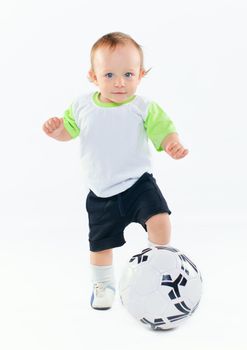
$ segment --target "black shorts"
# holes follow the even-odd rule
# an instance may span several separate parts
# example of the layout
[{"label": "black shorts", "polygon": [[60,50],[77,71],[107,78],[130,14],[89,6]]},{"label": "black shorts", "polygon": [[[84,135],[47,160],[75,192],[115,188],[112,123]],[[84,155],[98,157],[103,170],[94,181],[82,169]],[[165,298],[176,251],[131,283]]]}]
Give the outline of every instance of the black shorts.
[{"label": "black shorts", "polygon": [[131,222],[140,223],[147,232],[147,228],[145,222],[154,215],[160,213],[166,213],[171,214],[165,199],[162,194],[152,174],[145,172],[130,188],[118,194],[104,198],[96,196],[90,189],[86,199],[86,209],[88,213],[89,221],[89,236],[90,250],[94,252],[121,246],[126,243],[124,236],[124,230]]}]

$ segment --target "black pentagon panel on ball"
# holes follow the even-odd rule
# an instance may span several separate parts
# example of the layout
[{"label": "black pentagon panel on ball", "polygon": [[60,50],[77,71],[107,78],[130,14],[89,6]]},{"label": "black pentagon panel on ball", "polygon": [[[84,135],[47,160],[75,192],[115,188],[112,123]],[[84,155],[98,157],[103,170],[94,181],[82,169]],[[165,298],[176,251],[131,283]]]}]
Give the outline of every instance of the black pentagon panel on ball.
[{"label": "black pentagon panel on ball", "polygon": [[161,285],[173,288],[174,294],[175,292],[176,297],[180,297],[179,285],[185,286],[187,282],[186,278],[181,275],[183,274],[179,274],[179,275],[173,282],[171,278],[167,278],[167,275],[164,275],[162,278],[162,280]]},{"label": "black pentagon panel on ball", "polygon": [[136,259],[137,259],[137,263],[140,264],[142,262],[144,262],[148,260],[148,255],[144,255],[152,249],[150,248],[148,248],[144,250],[139,254],[134,255],[129,261],[130,263],[134,261]]}]

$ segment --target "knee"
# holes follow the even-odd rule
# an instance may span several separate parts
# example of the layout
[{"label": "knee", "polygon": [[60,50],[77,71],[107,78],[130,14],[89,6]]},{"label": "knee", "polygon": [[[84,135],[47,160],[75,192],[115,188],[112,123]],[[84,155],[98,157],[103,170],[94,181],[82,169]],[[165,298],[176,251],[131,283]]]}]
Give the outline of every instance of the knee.
[{"label": "knee", "polygon": [[156,244],[164,245],[170,243],[171,227],[169,216],[169,214],[163,213],[162,214],[158,214],[151,217],[146,223],[148,234],[149,241]]}]

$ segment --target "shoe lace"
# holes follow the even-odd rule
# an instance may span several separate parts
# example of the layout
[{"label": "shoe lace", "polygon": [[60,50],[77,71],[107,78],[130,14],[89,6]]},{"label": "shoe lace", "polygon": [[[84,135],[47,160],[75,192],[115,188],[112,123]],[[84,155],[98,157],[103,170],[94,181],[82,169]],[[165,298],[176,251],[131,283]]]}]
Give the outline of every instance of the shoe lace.
[{"label": "shoe lace", "polygon": [[96,296],[103,296],[103,294],[105,290],[105,284],[102,282],[98,282],[96,283],[95,283],[94,287]]}]

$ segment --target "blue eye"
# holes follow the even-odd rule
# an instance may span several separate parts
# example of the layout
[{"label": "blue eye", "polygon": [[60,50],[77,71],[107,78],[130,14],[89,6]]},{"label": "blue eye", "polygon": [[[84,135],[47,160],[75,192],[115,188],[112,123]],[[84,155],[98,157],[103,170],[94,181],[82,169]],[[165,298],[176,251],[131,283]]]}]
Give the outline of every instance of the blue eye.
[{"label": "blue eye", "polygon": [[125,73],[126,78],[127,77],[130,77],[134,75],[130,72],[129,72]]},{"label": "blue eye", "polygon": [[108,73],[104,75],[107,76],[105,77],[112,78],[113,74],[114,73]]}]

